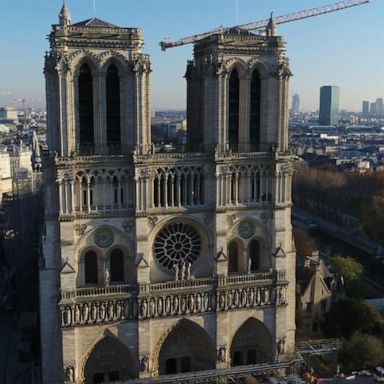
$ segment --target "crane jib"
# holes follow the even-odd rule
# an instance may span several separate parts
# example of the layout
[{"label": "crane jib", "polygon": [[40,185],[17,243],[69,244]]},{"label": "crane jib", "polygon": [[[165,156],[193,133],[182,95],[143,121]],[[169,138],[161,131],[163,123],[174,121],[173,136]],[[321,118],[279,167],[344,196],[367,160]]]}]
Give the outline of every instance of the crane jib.
[{"label": "crane jib", "polygon": [[[300,11],[285,15],[276,17],[274,19],[274,23],[279,24],[286,23],[303,19],[317,16],[365,4],[370,2],[372,0],[346,0],[337,3],[316,8]],[[159,43],[163,52],[167,49],[188,44],[192,44],[209,36],[220,33],[224,33],[232,29],[237,28],[250,31],[260,29],[266,27],[270,19],[267,19],[228,28],[220,28],[215,30],[186,37],[173,42],[163,41]]]}]

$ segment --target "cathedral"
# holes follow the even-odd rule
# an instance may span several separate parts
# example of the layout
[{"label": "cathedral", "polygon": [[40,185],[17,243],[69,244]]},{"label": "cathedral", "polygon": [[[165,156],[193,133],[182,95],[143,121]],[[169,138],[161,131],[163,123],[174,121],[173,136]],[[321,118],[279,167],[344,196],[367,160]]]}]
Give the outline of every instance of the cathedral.
[{"label": "cathedral", "polygon": [[295,250],[292,238],[291,213],[292,157],[288,151],[288,82],[291,75],[283,38],[277,35],[273,18],[262,33],[256,34],[237,28],[215,33],[194,43],[194,58],[187,63],[186,76],[188,141],[182,151],[156,153],[151,140],[150,95],[151,61],[142,50],[144,42],[140,28],[119,27],[96,18],[74,23],[65,3],[59,15],[59,23],[53,25],[49,36],[50,50],[45,57],[45,67],[49,152],[44,157],[45,199],[45,223],[40,270],[40,305],[42,373],[43,384],[65,383],[88,384],[111,382],[164,383],[213,382],[249,372],[255,374],[287,369],[293,359],[295,336]]}]

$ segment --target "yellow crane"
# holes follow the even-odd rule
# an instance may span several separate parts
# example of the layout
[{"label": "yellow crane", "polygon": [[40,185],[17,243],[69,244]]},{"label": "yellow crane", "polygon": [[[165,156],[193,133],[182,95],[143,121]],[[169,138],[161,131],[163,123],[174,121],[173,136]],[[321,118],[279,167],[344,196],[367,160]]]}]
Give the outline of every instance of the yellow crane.
[{"label": "yellow crane", "polygon": [[[324,6],[296,12],[274,18],[275,24],[281,24],[303,19],[317,16],[365,4],[370,2],[370,0],[348,0]],[[192,44],[209,36],[219,33],[224,33],[234,28],[250,31],[257,30],[264,28],[267,26],[270,19],[257,21],[228,28],[219,28],[211,31],[190,36],[172,42],[168,41],[162,41],[159,43],[163,52],[167,49],[188,44]]]}]

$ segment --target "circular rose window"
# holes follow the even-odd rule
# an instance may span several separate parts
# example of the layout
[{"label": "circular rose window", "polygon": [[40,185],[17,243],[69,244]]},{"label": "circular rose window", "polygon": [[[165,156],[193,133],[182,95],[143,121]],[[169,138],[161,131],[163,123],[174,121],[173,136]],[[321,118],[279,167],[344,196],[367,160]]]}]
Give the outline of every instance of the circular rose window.
[{"label": "circular rose window", "polygon": [[157,235],[153,246],[155,259],[165,270],[169,272],[175,270],[175,265],[180,263],[182,260],[192,264],[199,257],[201,250],[201,239],[199,233],[191,226],[185,223],[175,222],[164,227]]}]

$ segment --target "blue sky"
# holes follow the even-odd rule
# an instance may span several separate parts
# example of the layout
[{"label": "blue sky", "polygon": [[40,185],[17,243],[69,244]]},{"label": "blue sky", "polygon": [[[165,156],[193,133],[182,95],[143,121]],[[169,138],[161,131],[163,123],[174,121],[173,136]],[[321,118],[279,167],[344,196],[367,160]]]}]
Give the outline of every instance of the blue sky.
[{"label": "blue sky", "polygon": [[[301,95],[301,107],[305,109],[318,108],[319,87],[323,85],[339,85],[341,90],[340,107],[360,111],[362,99],[373,100],[384,95],[384,46],[383,42],[384,22],[384,0],[373,0],[369,4],[326,15],[290,23],[278,26],[278,32],[287,42],[287,52],[294,75],[290,84],[290,93],[297,92]],[[145,41],[144,52],[150,54],[153,68],[151,84],[152,106],[156,108],[184,108],[186,91],[184,77],[186,61],[192,58],[192,46],[188,45],[162,52],[157,42],[167,37],[175,40],[181,37],[210,30],[221,25],[228,26],[267,18],[272,10],[276,16],[335,2],[331,0],[95,0],[96,6],[95,16],[120,26],[142,28]],[[51,24],[57,23],[62,0],[0,0],[0,105],[18,105],[13,98],[28,98],[31,106],[44,104],[43,56],[48,47],[46,36],[50,33]],[[93,9],[93,0],[67,0],[73,21],[77,22],[94,16]]]}]

